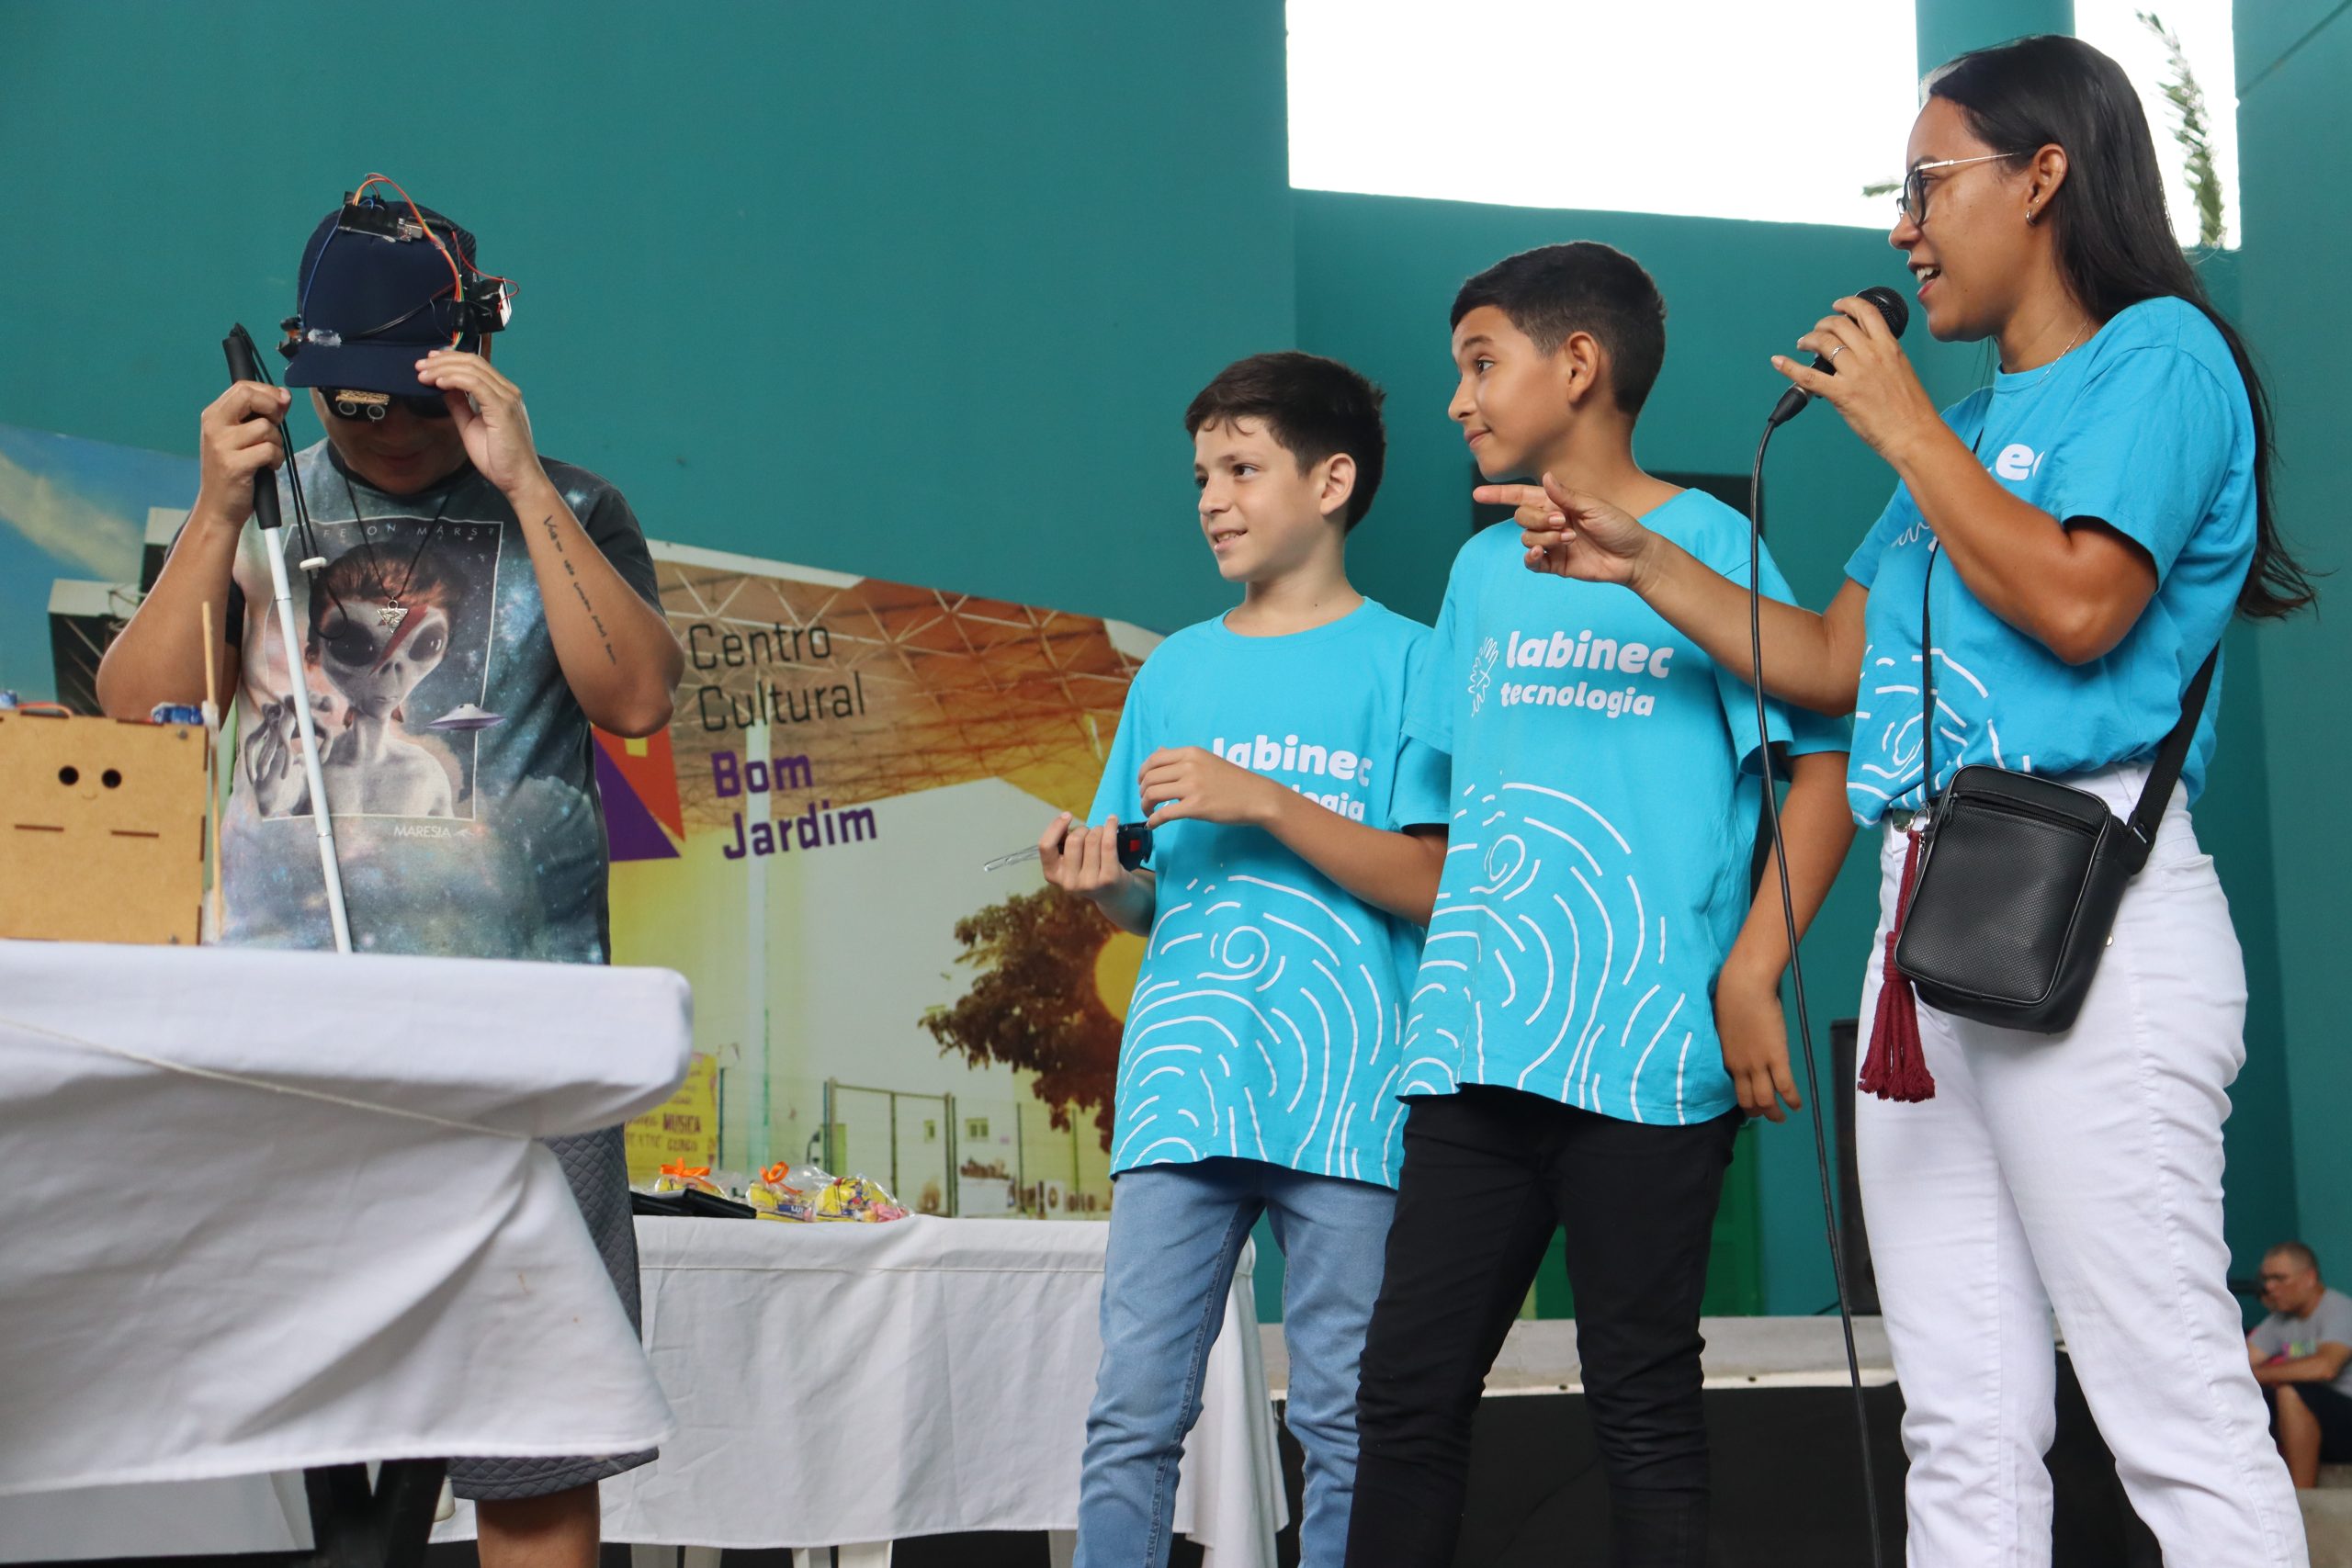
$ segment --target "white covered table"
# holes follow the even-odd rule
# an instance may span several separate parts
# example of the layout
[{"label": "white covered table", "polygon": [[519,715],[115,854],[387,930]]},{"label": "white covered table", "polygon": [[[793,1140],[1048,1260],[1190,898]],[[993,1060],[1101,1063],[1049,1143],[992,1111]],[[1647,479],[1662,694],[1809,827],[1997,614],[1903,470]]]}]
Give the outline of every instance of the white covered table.
[{"label": "white covered table", "polygon": [[[666,1440],[672,1420],[552,1155],[534,1139],[612,1125],[663,1101],[684,1077],[689,1045],[687,987],[671,972],[459,960],[0,942],[0,1136],[8,1180],[0,1229],[0,1557],[229,1547],[213,1536],[264,1525],[272,1472],[366,1460],[628,1451]],[[164,1542],[102,1539],[149,1517],[173,1527]],[[90,1490],[161,1483],[181,1490],[131,1495]]]},{"label": "white covered table", "polygon": [[[1097,1316],[1107,1224],[1085,1222],[913,1219],[877,1226],[642,1217],[638,1221],[647,1349],[679,1422],[659,1461],[605,1484],[606,1540],[710,1547],[814,1547],[969,1530],[1067,1530],[1074,1527],[1085,1418],[1100,1353]],[[1274,1534],[1286,1512],[1246,1254],[1204,1380],[1204,1413],[1187,1446],[1175,1528],[1203,1544],[1216,1568],[1272,1568]]]}]

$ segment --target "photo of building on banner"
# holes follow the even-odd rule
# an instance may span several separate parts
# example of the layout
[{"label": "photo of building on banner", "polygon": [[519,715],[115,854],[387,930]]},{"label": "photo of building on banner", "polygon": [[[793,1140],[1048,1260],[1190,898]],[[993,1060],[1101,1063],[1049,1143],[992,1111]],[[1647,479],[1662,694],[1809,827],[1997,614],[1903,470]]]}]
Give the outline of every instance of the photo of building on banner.
[{"label": "photo of building on banner", "polygon": [[1057,810],[1087,811],[1130,682],[1157,635],[1095,617],[654,542],[664,609],[688,659],[669,731],[641,742],[598,734],[598,773],[612,851],[613,962],[677,968],[695,987],[696,1071],[672,1103],[629,1125],[631,1177],[642,1181],[666,1163],[707,1165],[734,1183],[780,1160],[872,1178],[915,1213],[1098,1218],[1109,1209],[1107,1133],[1120,1031],[1143,946],[1046,885],[1034,862],[990,873],[984,863],[1034,840]]},{"label": "photo of building on banner", "polygon": [[139,604],[141,581],[151,581],[196,492],[198,475],[195,458],[0,423],[0,687],[27,703],[56,702],[78,713],[96,714],[95,675],[105,648]]}]

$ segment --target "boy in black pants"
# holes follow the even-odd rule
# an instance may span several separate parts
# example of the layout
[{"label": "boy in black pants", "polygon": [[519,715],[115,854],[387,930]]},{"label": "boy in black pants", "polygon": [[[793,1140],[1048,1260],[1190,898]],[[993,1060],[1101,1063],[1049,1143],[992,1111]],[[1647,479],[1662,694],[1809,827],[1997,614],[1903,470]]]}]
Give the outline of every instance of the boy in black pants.
[{"label": "boy in black pants", "polygon": [[[1794,752],[1784,824],[1800,918],[1811,919],[1849,845],[1843,725],[1775,711],[1770,736],[1758,735],[1753,694],[1633,595],[1532,570],[1517,527],[1476,536],[1458,556],[1406,732],[1452,756],[1448,857],[1410,1006],[1400,1093],[1410,1100],[1398,1204],[1361,1375],[1359,1472],[1347,1562],[1352,1566],[1449,1563],[1461,1521],[1472,1413],[1555,1227],[1564,1228],[1587,1398],[1611,1493],[1619,1564],[1702,1564],[1709,1490],[1698,1324],[1712,1227],[1742,1104],[1779,1118],[1774,1092],[1795,1106],[1777,985],[1788,951],[1777,895],[1752,900],[1748,880],[1763,745]],[[1728,575],[1746,581],[1747,524],[1718,501],[1652,479],[1634,463],[1632,429],[1664,355],[1663,300],[1639,265],[1604,245],[1576,243],[1513,256],[1464,284],[1452,310],[1460,385],[1451,410],[1488,480],[1551,474],[1573,490],[1607,496]],[[1480,501],[1546,505],[1538,486],[1489,484]],[[1767,557],[1765,592],[1789,597]]]}]

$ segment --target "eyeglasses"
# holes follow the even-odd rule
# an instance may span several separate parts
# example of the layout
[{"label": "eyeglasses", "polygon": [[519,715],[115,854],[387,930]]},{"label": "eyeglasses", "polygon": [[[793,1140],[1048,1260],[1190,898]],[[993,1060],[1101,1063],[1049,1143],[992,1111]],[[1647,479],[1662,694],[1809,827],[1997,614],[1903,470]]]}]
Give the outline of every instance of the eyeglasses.
[{"label": "eyeglasses", "polygon": [[442,397],[401,396],[368,390],[340,389],[325,391],[324,401],[329,412],[344,421],[381,423],[394,406],[403,410],[415,419],[445,420],[450,417],[448,406]]},{"label": "eyeglasses", "polygon": [[1898,210],[1915,226],[1923,226],[1927,213],[1929,183],[1925,176],[1928,171],[2008,159],[2018,155],[2007,153],[1997,153],[1962,159],[1944,160],[1921,164],[1912,168],[1906,175],[1898,197]]}]

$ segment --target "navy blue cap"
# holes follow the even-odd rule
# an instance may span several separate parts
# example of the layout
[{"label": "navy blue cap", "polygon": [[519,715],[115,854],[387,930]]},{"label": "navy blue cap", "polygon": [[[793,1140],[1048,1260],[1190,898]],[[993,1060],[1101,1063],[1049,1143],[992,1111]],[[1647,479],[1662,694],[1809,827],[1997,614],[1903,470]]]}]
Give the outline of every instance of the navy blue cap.
[{"label": "navy blue cap", "polygon": [[[384,202],[370,197],[329,214],[309,238],[298,274],[297,316],[289,323],[297,334],[284,382],[290,387],[345,388],[406,396],[436,395],[415,378],[414,362],[437,347],[479,351],[479,333],[452,339],[466,282],[474,276],[475,236],[428,209],[417,208],[426,225],[420,227],[407,202]],[[455,276],[448,252],[458,258]]]}]

